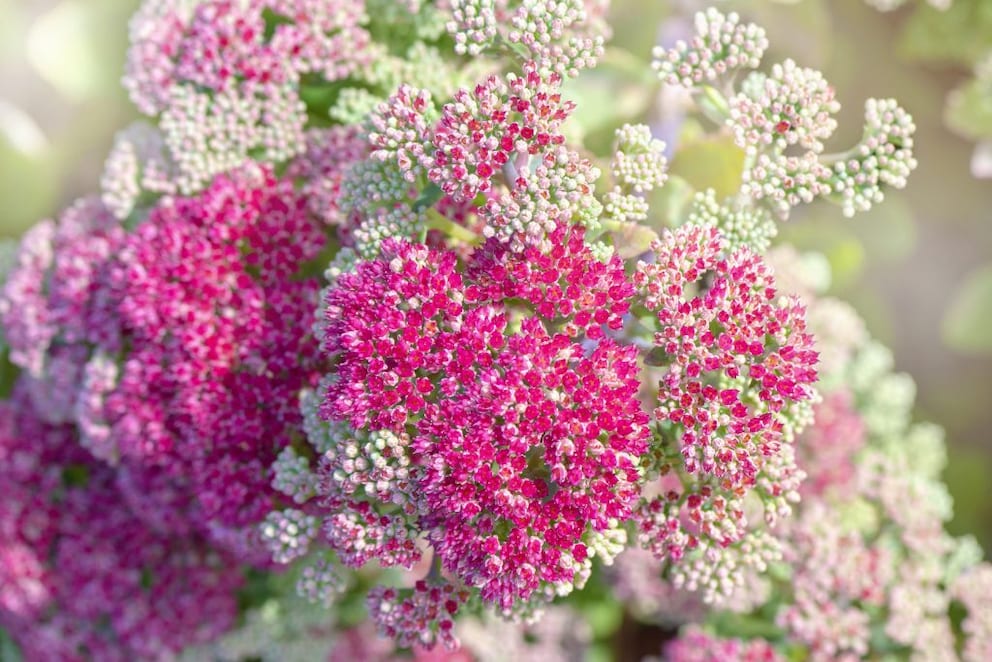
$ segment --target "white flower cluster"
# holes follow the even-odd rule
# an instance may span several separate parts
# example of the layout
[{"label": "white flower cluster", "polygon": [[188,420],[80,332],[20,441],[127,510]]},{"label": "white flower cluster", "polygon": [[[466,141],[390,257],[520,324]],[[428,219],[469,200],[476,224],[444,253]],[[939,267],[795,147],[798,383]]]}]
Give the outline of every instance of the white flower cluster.
[{"label": "white flower cluster", "polygon": [[731,252],[740,247],[746,247],[757,253],[764,253],[770,247],[771,239],[777,235],[778,229],[776,223],[766,211],[760,208],[736,206],[730,201],[726,204],[720,204],[713,189],[697,193],[684,223],[692,225],[710,225],[719,228]]},{"label": "white flower cluster", "polygon": [[707,87],[733,69],[756,68],[767,43],[760,28],[740,24],[738,16],[711,10],[696,15],[696,34],[690,43],[680,42],[673,49],[657,51],[654,65],[666,82],[680,84],[702,93],[699,106],[711,119],[724,122],[731,131],[736,145],[745,151],[741,193],[768,206],[784,221],[793,207],[824,197],[839,203],[846,217],[865,210],[882,201],[885,187],[903,188],[916,163],[912,154],[914,126],[911,116],[892,100],[869,99],[866,104],[864,137],[854,148],[835,156],[824,155],[824,144],[838,128],[834,116],[841,107],[834,97],[834,89],[817,70],[801,67],[790,59],[773,66],[770,72],[751,72],[729,99],[722,98],[723,87]]},{"label": "white flower cluster", "polygon": [[883,187],[904,188],[909,174],[918,166],[912,152],[915,127],[911,116],[892,99],[868,99],[865,108],[865,133],[863,139],[854,149],[851,158],[835,164],[831,183],[833,191],[840,197],[844,215],[849,217],[860,211],[866,211],[884,199]]},{"label": "white flower cluster", "polygon": [[672,49],[655,48],[653,55],[655,59],[653,67],[663,82],[691,88],[701,84],[713,83],[726,74],[742,69],[753,69],[757,67],[769,44],[764,29],[752,23],[741,24],[739,16],[735,13],[724,14],[713,7],[704,12],[697,13],[695,17],[696,35],[688,42],[679,40]]},{"label": "white flower cluster", "polygon": [[649,205],[644,195],[667,182],[668,161],[664,154],[666,147],[665,142],[654,138],[649,126],[641,124],[625,124],[616,130],[616,146],[611,165],[614,186],[603,198],[605,216],[618,221],[633,222],[645,220],[648,215]]},{"label": "white flower cluster", "polygon": [[822,141],[828,139],[836,129],[838,123],[832,116],[840,110],[840,105],[834,98],[834,91],[819,71],[799,66],[790,59],[774,65],[770,74],[754,72],[741,84],[741,92],[730,100],[730,118],[728,123],[734,134],[736,144],[750,154],[755,154],[762,149],[772,149],[781,152],[791,146],[797,146],[805,150],[819,154],[824,148]]}]

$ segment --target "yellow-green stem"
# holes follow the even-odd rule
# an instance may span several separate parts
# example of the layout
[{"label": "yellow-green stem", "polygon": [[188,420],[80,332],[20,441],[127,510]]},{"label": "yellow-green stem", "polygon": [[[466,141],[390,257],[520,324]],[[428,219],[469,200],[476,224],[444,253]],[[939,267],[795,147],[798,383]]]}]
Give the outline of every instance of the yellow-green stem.
[{"label": "yellow-green stem", "polygon": [[450,238],[472,245],[477,245],[481,243],[482,238],[478,235],[467,228],[452,221],[441,214],[435,208],[431,208],[426,211],[427,221],[426,228],[440,231]]},{"label": "yellow-green stem", "polygon": [[701,97],[699,100],[699,105],[704,114],[712,121],[721,126],[730,118],[730,109],[729,104],[725,96],[718,90],[714,87],[707,85],[701,86]]}]

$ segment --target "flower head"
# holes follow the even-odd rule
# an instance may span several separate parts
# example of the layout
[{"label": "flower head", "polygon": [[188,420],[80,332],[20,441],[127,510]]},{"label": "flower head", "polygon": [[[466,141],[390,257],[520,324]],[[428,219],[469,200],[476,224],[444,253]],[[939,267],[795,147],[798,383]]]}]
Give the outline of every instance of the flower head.
[{"label": "flower head", "polygon": [[670,51],[658,47],[654,53],[655,60],[653,66],[663,81],[688,87],[715,82],[718,78],[739,69],[753,69],[757,67],[768,44],[764,29],[754,24],[742,24],[737,13],[723,14],[713,7],[705,12],[696,13],[694,20],[696,33],[689,42],[679,41]]},{"label": "flower head", "polygon": [[236,592],[242,580],[236,564],[210,548],[201,537],[173,537],[153,530],[127,506],[116,486],[113,472],[87,454],[75,439],[72,425],[52,425],[42,420],[19,383],[11,401],[0,404],[0,475],[5,495],[0,510],[0,625],[10,632],[27,656],[33,659],[79,659],[88,655],[108,659],[161,658],[171,656],[186,646],[214,638],[230,626],[236,614]]}]

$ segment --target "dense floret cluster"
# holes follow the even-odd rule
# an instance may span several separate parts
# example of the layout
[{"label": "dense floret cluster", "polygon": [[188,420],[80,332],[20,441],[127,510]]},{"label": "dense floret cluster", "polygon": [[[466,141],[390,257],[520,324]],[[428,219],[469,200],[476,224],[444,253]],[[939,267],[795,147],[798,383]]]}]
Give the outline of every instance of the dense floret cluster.
[{"label": "dense floret cluster", "polygon": [[714,8],[696,14],[694,20],[695,34],[688,42],[680,40],[670,49],[656,48],[654,68],[665,82],[691,88],[698,85],[713,83],[721,77],[743,69],[753,69],[759,66],[762,57],[768,46],[765,30],[754,24],[742,23],[737,13],[724,14]]},{"label": "dense floret cluster", "polygon": [[[457,273],[455,255],[392,240],[384,242],[380,259],[360,263],[353,275],[342,275],[327,296],[325,346],[336,360],[335,377],[327,386],[322,412],[370,435],[343,459],[332,449],[321,472],[325,506],[341,504],[351,515],[334,514],[327,527],[346,547],[337,551],[358,564],[371,557],[408,566],[420,557],[411,538],[421,535],[432,543],[443,567],[505,610],[543,586],[567,592],[591,555],[584,541],[616,527],[616,520],[628,517],[638,478],[635,459],[644,451],[647,430],[637,397],[636,353],[604,337],[600,325],[619,327],[623,302],[597,320],[578,300],[606,292],[590,288],[611,270],[620,283],[610,293],[619,298],[632,292],[616,259],[609,267],[590,258],[579,227],[570,248],[585,256],[586,267],[539,270],[540,263],[507,268],[500,259],[503,247],[493,240],[484,246],[475,282]],[[521,320],[517,333],[508,329],[508,298],[532,304],[536,316]],[[557,307],[545,307],[551,297],[535,295],[573,275]],[[342,537],[339,524],[343,518],[360,527],[363,520],[378,534],[358,527]],[[580,333],[599,345],[588,355],[572,336]],[[356,558],[351,550],[357,540],[377,541]],[[360,506],[341,499],[360,491],[369,499]],[[548,322],[572,318],[561,332],[551,333]],[[560,266],[572,267],[564,245],[557,252]],[[384,530],[385,508],[395,509]],[[393,550],[406,548],[410,555],[395,556]]]},{"label": "dense floret cluster", "polygon": [[215,175],[250,162],[258,152],[264,161],[283,161],[303,151],[307,108],[301,96],[302,79],[311,74],[329,82],[344,79],[361,67],[370,65],[373,57],[363,3],[350,0],[329,3],[306,0],[210,0],[175,3],[156,0],[144,4],[131,22],[131,48],[124,83],[138,109],[149,115],[160,116],[164,139],[176,164],[178,189],[188,193],[204,185]]},{"label": "dense floret cluster", "polygon": [[215,549],[201,536],[177,536],[156,530],[132,512],[115,481],[114,471],[88,454],[79,444],[73,426],[43,420],[22,382],[9,402],[0,405],[0,474],[4,497],[0,510],[0,625],[15,633],[27,659],[49,660],[96,659],[116,660],[165,658],[192,644],[212,640],[233,625],[237,611],[236,592],[242,577],[229,557]]},{"label": "dense floret cluster", "polygon": [[222,176],[197,197],[166,197],[130,233],[98,200],[89,199],[72,206],[57,222],[37,226],[10,275],[0,303],[13,361],[26,371],[22,379],[35,407],[52,423],[75,423],[79,428],[79,445],[116,470],[120,493],[151,526],[173,533],[199,532],[241,547],[252,544],[252,527],[271,507],[268,468],[300,423],[294,394],[313,383],[319,361],[315,339],[293,321],[307,316],[317,301],[317,279],[293,279],[302,265],[319,255],[325,240],[290,182],[277,180],[270,172],[254,167]]},{"label": "dense floret cluster", "polygon": [[[804,473],[795,466],[792,449],[783,446],[791,441],[790,410],[813,399],[817,355],[805,330],[805,310],[795,299],[778,299],[766,264],[745,248],[724,259],[721,238],[715,227],[684,226],[653,246],[654,261],[640,264],[635,279],[648,310],[657,312],[656,345],[661,351],[666,370],[658,386],[656,420],[677,436],[677,444],[661,444],[658,456],[644,459],[650,476],[662,476],[660,494],[646,497],[639,510],[640,541],[661,558],[679,562],[688,551],[724,550],[746,538],[749,529],[742,498],[753,489],[764,504],[764,519],[771,524],[789,513]],[[730,594],[729,577],[721,573],[711,579],[723,585],[708,588]],[[705,274],[709,281],[702,295],[689,296]]]}]

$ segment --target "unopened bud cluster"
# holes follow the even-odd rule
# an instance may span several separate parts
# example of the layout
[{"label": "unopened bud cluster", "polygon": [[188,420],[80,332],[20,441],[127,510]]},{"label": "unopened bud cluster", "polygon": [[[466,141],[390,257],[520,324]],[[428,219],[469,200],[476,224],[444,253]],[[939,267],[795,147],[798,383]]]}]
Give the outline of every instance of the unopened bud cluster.
[{"label": "unopened bud cluster", "polygon": [[752,199],[764,202],[779,218],[786,219],[793,208],[822,197],[839,203],[846,217],[868,209],[884,200],[884,188],[903,188],[917,161],[912,156],[914,125],[910,116],[893,100],[870,99],[866,102],[864,135],[860,143],[840,155],[824,155],[824,142],[830,139],[838,125],[833,116],[840,110],[833,88],[819,71],[803,67],[788,59],[773,65],[770,72],[752,71],[738,84],[736,93],[725,99],[722,94],[738,69],[758,69],[766,43],[763,30],[750,24],[741,24],[737,14],[723,15],[713,9],[696,15],[696,36],[689,42],[679,42],[672,49],[655,51],[655,68],[664,82],[686,86],[696,92],[710,117],[729,126],[737,146],[746,152],[741,193]]},{"label": "unopened bud cluster", "polygon": [[723,14],[714,7],[704,12],[696,13],[694,21],[695,35],[688,41],[678,41],[672,49],[657,48],[654,52],[655,60],[653,66],[661,79],[667,83],[691,88],[700,85],[713,83],[724,76],[741,70],[757,68],[769,44],[764,29],[754,24],[742,23],[737,13]]}]

